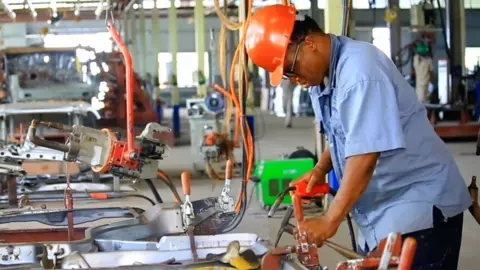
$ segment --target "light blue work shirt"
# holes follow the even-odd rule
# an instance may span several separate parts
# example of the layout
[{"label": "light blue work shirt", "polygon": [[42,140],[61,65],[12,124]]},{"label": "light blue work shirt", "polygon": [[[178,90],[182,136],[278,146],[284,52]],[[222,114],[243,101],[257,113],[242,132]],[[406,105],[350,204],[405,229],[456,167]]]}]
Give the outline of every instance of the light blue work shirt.
[{"label": "light blue work shirt", "polygon": [[334,170],[341,184],[347,158],[351,156],[377,152],[380,154],[373,176],[364,192],[352,209],[352,216],[359,227],[359,244],[362,249],[374,249],[382,239],[386,238],[390,232],[408,233],[433,227],[433,206],[438,207],[446,218],[452,217],[465,211],[472,203],[466,185],[452,156],[429,122],[425,107],[418,101],[415,91],[407,82],[391,60],[382,52],[370,43],[356,41],[348,38],[331,35],[332,44],[328,85],[310,87],[309,91],[316,117],[328,139]]}]

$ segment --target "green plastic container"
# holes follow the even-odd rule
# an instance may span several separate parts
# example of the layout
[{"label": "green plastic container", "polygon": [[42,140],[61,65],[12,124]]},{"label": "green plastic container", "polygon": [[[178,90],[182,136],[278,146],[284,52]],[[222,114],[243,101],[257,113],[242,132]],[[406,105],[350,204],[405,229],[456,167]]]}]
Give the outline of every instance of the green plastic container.
[{"label": "green plastic container", "polygon": [[[261,180],[256,185],[256,196],[264,208],[269,209],[274,203],[278,195],[286,188],[287,188],[290,182],[295,180],[302,175],[314,167],[314,161],[310,158],[306,158],[302,159],[267,160],[259,161],[254,172],[254,176]],[[283,199],[282,204],[291,204],[291,197],[287,194]]]}]

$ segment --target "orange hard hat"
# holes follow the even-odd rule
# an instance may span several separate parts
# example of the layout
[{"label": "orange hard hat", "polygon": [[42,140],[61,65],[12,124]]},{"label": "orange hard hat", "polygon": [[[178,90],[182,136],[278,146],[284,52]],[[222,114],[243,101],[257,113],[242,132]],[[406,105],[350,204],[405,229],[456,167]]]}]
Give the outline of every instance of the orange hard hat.
[{"label": "orange hard hat", "polygon": [[270,81],[271,85],[276,86],[281,82],[283,75],[283,67],[286,54],[295,22],[296,12],[295,6],[278,5],[265,6],[257,10],[251,17],[246,31],[245,44],[247,54],[255,64],[270,72]]}]

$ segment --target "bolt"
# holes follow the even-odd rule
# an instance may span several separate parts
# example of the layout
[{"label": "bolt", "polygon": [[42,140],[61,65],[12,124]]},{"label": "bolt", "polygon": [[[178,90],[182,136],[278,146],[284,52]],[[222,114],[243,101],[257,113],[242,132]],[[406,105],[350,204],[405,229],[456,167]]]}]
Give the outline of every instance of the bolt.
[{"label": "bolt", "polygon": [[42,209],[46,209],[47,207],[47,205],[45,204],[41,204],[40,207]]}]

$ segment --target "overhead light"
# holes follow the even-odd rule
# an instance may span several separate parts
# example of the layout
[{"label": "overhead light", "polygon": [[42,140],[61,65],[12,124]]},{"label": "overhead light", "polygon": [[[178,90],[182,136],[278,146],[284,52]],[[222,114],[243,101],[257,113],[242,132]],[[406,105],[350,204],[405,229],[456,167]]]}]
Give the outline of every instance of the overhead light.
[{"label": "overhead light", "polygon": [[103,8],[104,4],[104,0],[100,0],[99,4],[98,5],[96,10],[95,11],[96,19],[99,19],[103,11],[104,7]]},{"label": "overhead light", "polygon": [[32,16],[32,17],[36,18],[38,15],[38,14],[35,9],[31,0],[26,0],[27,6],[28,4],[28,9],[29,9]]},{"label": "overhead light", "polygon": [[52,17],[58,17],[57,9],[57,5],[56,0],[51,0],[50,5],[50,7],[52,11]]}]

